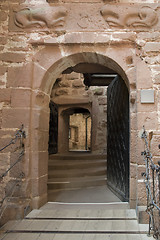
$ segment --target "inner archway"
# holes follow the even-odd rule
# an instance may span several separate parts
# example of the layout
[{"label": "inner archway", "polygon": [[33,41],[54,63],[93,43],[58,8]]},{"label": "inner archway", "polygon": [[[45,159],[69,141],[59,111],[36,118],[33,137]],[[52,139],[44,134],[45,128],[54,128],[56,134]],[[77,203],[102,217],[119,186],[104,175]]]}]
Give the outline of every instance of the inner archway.
[{"label": "inner archway", "polygon": [[69,151],[86,151],[86,152],[91,150],[91,118],[90,113],[88,110],[79,108],[75,108],[73,112],[69,115]]}]

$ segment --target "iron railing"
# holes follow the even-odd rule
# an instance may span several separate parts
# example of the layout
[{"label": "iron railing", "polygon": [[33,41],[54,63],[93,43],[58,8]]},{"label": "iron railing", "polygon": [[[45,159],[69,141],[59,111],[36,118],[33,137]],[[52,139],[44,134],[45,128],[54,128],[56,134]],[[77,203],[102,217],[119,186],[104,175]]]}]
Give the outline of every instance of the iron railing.
[{"label": "iron railing", "polygon": [[[26,136],[24,129],[24,128],[23,124],[20,129],[16,132],[14,136],[7,145],[0,149],[0,152],[2,152],[11,145],[16,143],[19,139],[19,144],[17,149],[19,150],[18,157],[17,155],[17,160],[3,173],[0,176],[0,182],[2,182],[4,178],[5,177],[6,177],[9,172],[21,161],[22,161],[25,151],[24,148],[24,139]],[[5,200],[9,199],[8,200],[13,196],[17,186],[19,186],[22,181],[23,177],[24,179],[24,174],[25,173],[21,172],[14,179],[12,186],[11,185],[10,189],[1,200],[0,203],[0,220],[2,217],[4,212],[7,207],[7,204],[4,206],[3,207]]]},{"label": "iron railing", "polygon": [[[159,239],[160,235],[160,224],[159,220],[160,216],[160,160],[157,165],[154,163],[150,149],[147,133],[144,127],[143,128],[142,138],[144,141],[144,150],[142,153],[144,159],[145,165],[145,172],[141,174],[144,178],[145,185],[146,187],[147,201],[147,207],[146,211],[149,215],[149,229],[148,236],[149,234],[150,236],[153,231],[153,236],[157,239]],[[148,135],[151,141],[151,136],[152,134]]]}]

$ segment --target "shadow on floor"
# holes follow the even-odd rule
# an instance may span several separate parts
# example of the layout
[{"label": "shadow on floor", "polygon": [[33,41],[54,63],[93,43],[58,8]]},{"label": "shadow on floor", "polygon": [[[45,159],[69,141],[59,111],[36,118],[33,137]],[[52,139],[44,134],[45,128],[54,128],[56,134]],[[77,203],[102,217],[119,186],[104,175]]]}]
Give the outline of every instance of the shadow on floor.
[{"label": "shadow on floor", "polygon": [[121,202],[121,200],[106,186],[99,186],[97,187],[86,188],[82,189],[70,190],[55,191],[52,198],[50,198],[50,202],[55,202],[74,203],[106,203],[117,202]]}]

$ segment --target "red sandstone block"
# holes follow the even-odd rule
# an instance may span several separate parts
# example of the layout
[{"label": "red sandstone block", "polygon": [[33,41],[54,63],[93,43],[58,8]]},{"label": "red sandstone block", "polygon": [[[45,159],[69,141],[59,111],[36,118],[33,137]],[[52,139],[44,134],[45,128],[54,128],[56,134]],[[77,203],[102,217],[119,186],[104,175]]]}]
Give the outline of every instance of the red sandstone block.
[{"label": "red sandstone block", "polygon": [[144,182],[138,182],[138,190],[137,188],[138,192],[137,198],[138,200],[138,204],[139,206],[146,205],[147,198],[146,193],[146,187]]},{"label": "red sandstone block", "polygon": [[[1,152],[6,153],[7,153],[16,151],[17,147],[18,149],[20,145],[20,142],[18,141],[14,144],[12,144],[6,148]],[[11,139],[12,138],[7,137],[9,138],[6,137],[4,138],[0,138],[0,149],[1,149],[10,143]]]},{"label": "red sandstone block", "polygon": [[8,14],[6,12],[2,11],[0,11],[0,22],[5,21],[7,20]]},{"label": "red sandstone block", "polygon": [[25,60],[26,55],[22,53],[16,53],[8,52],[4,52],[6,53],[1,53],[0,56],[0,60],[5,62],[16,63],[24,62]]},{"label": "red sandstone block", "polygon": [[31,95],[31,90],[21,89],[13,89],[11,93],[11,107],[30,107]]},{"label": "red sandstone block", "polygon": [[69,94],[69,90],[66,88],[60,88],[62,89],[57,89],[55,93],[56,96],[64,95],[68,95]]},{"label": "red sandstone block", "polygon": [[9,164],[10,154],[8,153],[2,153],[1,151],[0,158],[0,164],[1,168],[3,166],[8,166]]},{"label": "red sandstone block", "polygon": [[7,42],[7,37],[0,37],[0,45],[5,45]]},{"label": "red sandstone block", "polygon": [[144,48],[145,51],[148,52],[159,52],[160,50],[160,43],[158,42],[147,42]]},{"label": "red sandstone block", "polygon": [[130,180],[130,198],[132,199],[136,199],[136,186],[137,182],[136,184],[137,180],[138,179],[132,178]]},{"label": "red sandstone block", "polygon": [[8,68],[7,83],[7,87],[31,87],[32,73],[32,64],[30,63],[31,64],[26,64],[22,67],[12,67]]},{"label": "red sandstone block", "polygon": [[5,86],[5,82],[4,82],[0,80],[0,86]]},{"label": "red sandstone block", "polygon": [[7,89],[9,88],[5,89],[0,89],[0,102],[6,102],[10,103],[11,99],[11,89]]},{"label": "red sandstone block", "polygon": [[151,142],[151,151],[153,156],[159,156],[160,158],[160,150],[158,146],[159,146],[160,142],[160,135],[153,135]]},{"label": "red sandstone block", "polygon": [[32,191],[33,191],[32,195],[33,197],[42,195],[46,193],[47,193],[47,186],[48,176],[46,175],[47,176],[43,176],[37,179],[38,178],[34,179],[33,180]]},{"label": "red sandstone block", "polygon": [[141,130],[143,128],[143,124],[145,127],[147,131],[147,129],[152,130],[157,130],[158,128],[158,113],[156,112],[140,112],[137,114],[138,118],[138,130]]},{"label": "red sandstone block", "polygon": [[160,73],[159,73],[154,76],[154,80],[156,84],[160,84]]},{"label": "red sandstone block", "polygon": [[37,178],[41,176],[46,175],[48,172],[48,151],[46,152],[38,152],[32,153],[32,156],[34,160],[32,166],[32,176],[33,178]]},{"label": "red sandstone block", "polygon": [[75,80],[74,80],[72,84],[72,86],[77,88],[82,87],[84,87],[83,81],[79,79]]},{"label": "red sandstone block", "polygon": [[0,128],[2,128],[2,110],[0,110]]},{"label": "red sandstone block", "polygon": [[36,152],[37,151],[47,151],[48,147],[49,133],[48,131],[44,131],[32,130],[32,145],[34,149],[32,150]]},{"label": "red sandstone block", "polygon": [[32,125],[33,125],[35,129],[43,130],[44,131],[49,131],[49,119],[50,113],[45,111],[40,110],[42,111],[40,111],[36,110],[32,112]]},{"label": "red sandstone block", "polygon": [[46,109],[46,111],[49,111],[49,104],[50,100],[49,96],[42,92],[33,91],[32,94],[32,103],[34,104],[34,108],[40,109],[44,108],[42,109]]},{"label": "red sandstone block", "polygon": [[5,128],[17,128],[21,127],[21,126],[23,123],[25,127],[28,127],[29,125],[30,114],[30,110],[28,109],[23,109],[25,108],[19,109],[10,108],[8,109],[3,109],[2,112],[2,127]]}]

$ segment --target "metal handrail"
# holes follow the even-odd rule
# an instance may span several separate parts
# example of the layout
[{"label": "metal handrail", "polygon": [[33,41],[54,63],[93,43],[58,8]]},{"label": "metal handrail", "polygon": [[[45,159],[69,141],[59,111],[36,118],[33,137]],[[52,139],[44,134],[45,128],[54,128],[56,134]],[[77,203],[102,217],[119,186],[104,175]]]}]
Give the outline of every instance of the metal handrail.
[{"label": "metal handrail", "polygon": [[[24,128],[23,124],[20,129],[15,133],[14,138],[12,138],[10,142],[7,145],[0,149],[0,153],[2,151],[11,145],[16,143],[19,138],[20,142],[20,146],[17,148],[21,150],[19,154],[18,158],[4,173],[0,175],[0,182],[2,181],[5,176],[7,176],[8,172],[10,172],[17,164],[17,163],[21,161],[25,153],[23,140],[26,136],[24,129]],[[1,207],[0,216],[0,220],[3,214],[5,209],[6,209],[7,205],[6,205],[4,209],[2,208],[3,206],[4,201],[8,198],[12,197],[13,193],[14,194],[17,184],[22,181],[23,176],[24,178],[24,174],[22,171],[17,177],[15,183],[14,183],[10,192],[11,193],[9,193],[3,197],[3,198],[0,202],[0,209]]]},{"label": "metal handrail", "polygon": [[[160,202],[158,201],[160,201],[159,196],[160,198],[160,163],[159,161],[157,165],[153,162],[152,155],[150,151],[147,137],[147,133],[144,127],[143,125],[143,132],[141,136],[141,137],[144,141],[145,145],[144,144],[145,150],[140,154],[143,155],[146,169],[144,173],[142,173],[143,178],[144,176],[144,181],[146,186],[147,202],[147,207],[146,211],[149,215],[149,231],[148,233],[150,236],[151,232],[152,231],[153,231],[153,235],[157,240],[160,235],[160,234],[156,225],[155,218],[155,210],[156,210],[158,215],[160,215],[160,205],[159,207]],[[156,195],[156,189],[158,193]],[[157,186],[156,184],[157,182]]]},{"label": "metal handrail", "polygon": [[12,138],[10,142],[5,146],[0,149],[0,153],[2,151],[11,145],[16,143],[18,139],[21,139],[26,137],[25,132],[23,129],[24,127],[23,123],[21,127],[16,133],[15,132],[14,138]]},{"label": "metal handrail", "polygon": [[22,150],[16,162],[9,167],[0,177],[0,180],[4,179],[2,178],[5,177],[10,170],[19,162],[21,161],[23,156],[24,156],[24,150]]},{"label": "metal handrail", "polygon": [[19,149],[23,149],[22,150],[16,162],[9,167],[4,173],[0,175],[0,181],[2,181],[3,177],[5,177],[10,170],[19,162],[20,162],[24,154],[24,145],[22,139],[26,137],[25,131],[22,129],[24,129],[24,125],[22,124],[21,128],[15,133],[14,138],[12,138],[10,142],[7,145],[0,149],[0,152],[7,148],[8,147],[12,144],[15,144],[19,138],[20,140],[20,145]]}]

